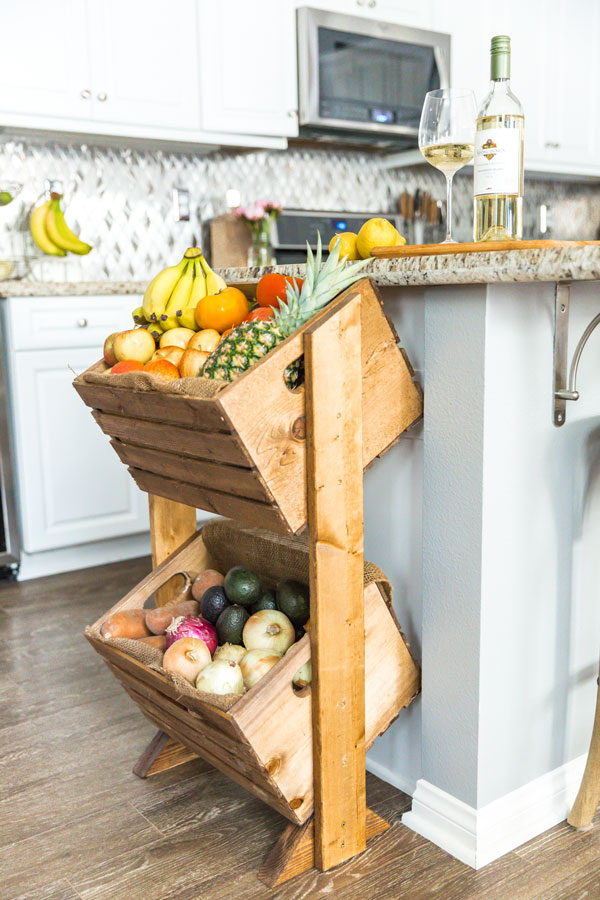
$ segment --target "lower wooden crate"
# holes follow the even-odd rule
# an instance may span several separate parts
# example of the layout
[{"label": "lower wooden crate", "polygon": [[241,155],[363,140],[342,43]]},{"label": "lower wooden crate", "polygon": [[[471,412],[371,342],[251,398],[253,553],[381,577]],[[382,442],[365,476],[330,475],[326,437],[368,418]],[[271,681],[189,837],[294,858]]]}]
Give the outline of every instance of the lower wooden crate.
[{"label": "lower wooden crate", "polygon": [[[263,679],[226,712],[206,702],[200,692],[193,696],[182,693],[166,674],[145,665],[99,636],[100,625],[109,615],[119,610],[143,607],[157,588],[177,572],[186,571],[193,577],[207,566],[208,554],[200,533],[175,553],[86,631],[88,639],[147,718],[154,724],[296,824],[303,824],[313,812],[312,707],[310,687],[297,691],[292,681],[294,675],[310,657],[310,638],[306,634]],[[388,727],[403,706],[408,705],[420,689],[419,672],[380,586],[373,581],[365,589],[365,678],[366,700],[365,738],[367,748]],[[231,550],[232,565],[246,537],[257,534],[257,530],[234,525],[239,536]],[[270,558],[267,581],[287,575]],[[274,544],[286,539],[273,534],[264,538]],[[308,552],[299,542],[299,552]]]}]

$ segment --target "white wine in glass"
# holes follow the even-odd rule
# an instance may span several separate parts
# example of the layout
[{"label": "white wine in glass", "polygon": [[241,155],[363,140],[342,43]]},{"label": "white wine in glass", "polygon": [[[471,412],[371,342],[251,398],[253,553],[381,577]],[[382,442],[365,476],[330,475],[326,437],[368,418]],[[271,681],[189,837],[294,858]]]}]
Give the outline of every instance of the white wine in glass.
[{"label": "white wine in glass", "polygon": [[473,159],[476,109],[475,97],[472,91],[449,88],[430,92],[426,95],[419,128],[419,147],[422,154],[427,161],[445,174],[447,185],[447,213],[446,238],[443,243],[456,243],[451,237],[452,211],[452,180],[455,173]]}]

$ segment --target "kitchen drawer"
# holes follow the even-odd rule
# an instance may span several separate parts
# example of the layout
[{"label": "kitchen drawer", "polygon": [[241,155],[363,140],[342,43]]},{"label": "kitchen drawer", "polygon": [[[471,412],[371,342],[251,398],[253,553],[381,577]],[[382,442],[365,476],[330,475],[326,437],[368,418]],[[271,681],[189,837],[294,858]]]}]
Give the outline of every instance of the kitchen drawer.
[{"label": "kitchen drawer", "polygon": [[93,347],[98,347],[98,359],[101,355],[104,340],[112,332],[134,327],[130,311],[141,303],[141,297],[134,295],[58,297],[53,296],[30,298],[11,298],[8,302],[8,326],[12,348],[16,350],[32,350]]}]

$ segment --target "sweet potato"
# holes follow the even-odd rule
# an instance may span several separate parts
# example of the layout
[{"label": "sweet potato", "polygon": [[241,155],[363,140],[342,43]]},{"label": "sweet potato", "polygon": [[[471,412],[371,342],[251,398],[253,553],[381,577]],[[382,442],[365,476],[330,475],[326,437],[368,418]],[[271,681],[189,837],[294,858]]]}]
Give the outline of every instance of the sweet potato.
[{"label": "sweet potato", "polygon": [[224,583],[224,576],[216,570],[207,569],[197,575],[192,586],[192,595],[196,600],[200,601],[204,593],[212,586],[222,586]]},{"label": "sweet potato", "polygon": [[197,615],[198,611],[198,603],[194,600],[185,601],[174,606],[170,605],[153,609],[145,610],[145,622],[149,632],[155,635],[161,635],[165,633],[167,627],[171,622],[173,618],[188,615]]},{"label": "sweet potato", "polygon": [[136,639],[151,635],[151,633],[146,624],[146,611],[142,609],[134,609],[117,612],[104,621],[101,627],[101,636],[108,638],[127,638]]},{"label": "sweet potato", "polygon": [[149,645],[158,649],[164,652],[165,649],[166,639],[164,635],[153,635],[146,637],[140,638],[139,641]]}]

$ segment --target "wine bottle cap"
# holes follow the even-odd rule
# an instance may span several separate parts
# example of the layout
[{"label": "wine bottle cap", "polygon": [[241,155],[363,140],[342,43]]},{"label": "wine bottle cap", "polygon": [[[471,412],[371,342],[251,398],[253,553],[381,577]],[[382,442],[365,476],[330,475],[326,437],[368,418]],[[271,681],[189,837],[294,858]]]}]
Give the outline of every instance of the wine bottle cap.
[{"label": "wine bottle cap", "polygon": [[509,36],[505,35],[498,35],[491,38],[491,80],[510,79],[511,40]]}]

